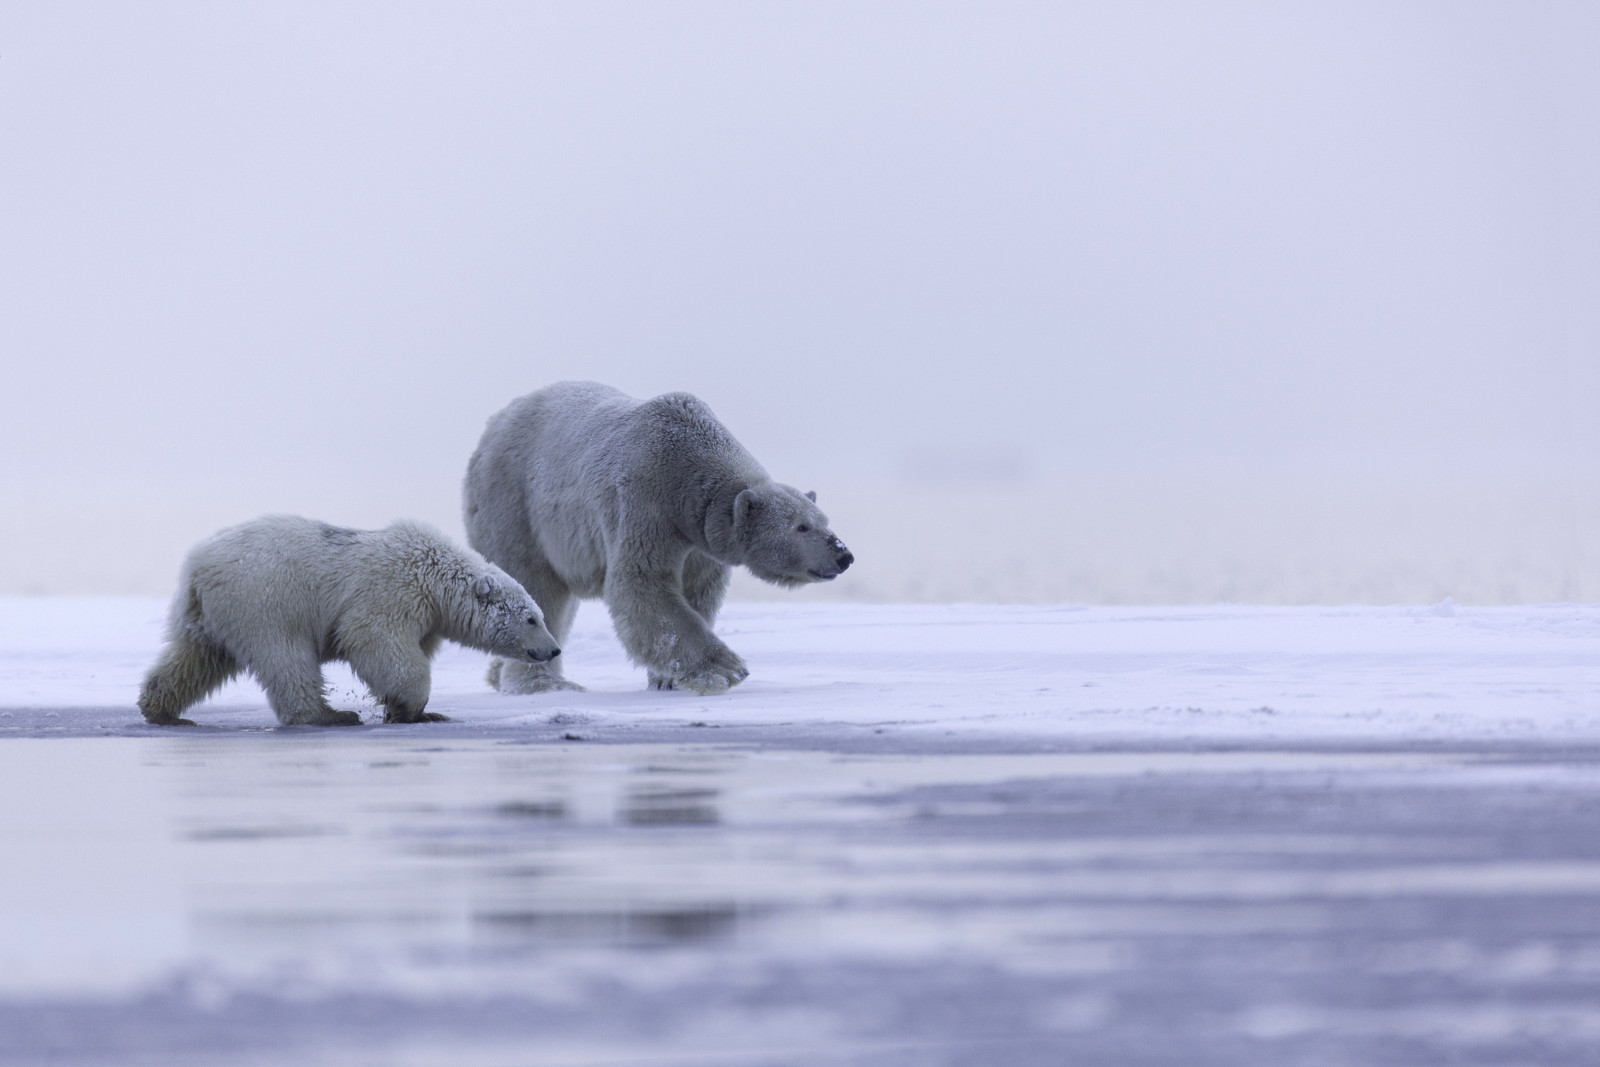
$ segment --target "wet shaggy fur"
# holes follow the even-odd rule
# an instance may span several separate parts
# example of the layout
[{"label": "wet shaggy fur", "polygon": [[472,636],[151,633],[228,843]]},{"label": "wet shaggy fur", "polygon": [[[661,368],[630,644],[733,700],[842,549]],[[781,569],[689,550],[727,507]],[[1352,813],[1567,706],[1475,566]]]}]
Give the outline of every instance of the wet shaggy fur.
[{"label": "wet shaggy fur", "polygon": [[[565,381],[522,397],[492,418],[469,465],[463,491],[469,544],[520,581],[538,601],[557,640],[566,639],[580,598],[604,598],[621,642],[632,659],[647,668],[650,686],[719,693],[747,677],[746,665],[711,630],[734,566],[743,566],[765,581],[788,587],[835,578],[854,560],[809,494],[775,482],[697,397],[678,391],[640,402],[599,383]],[[490,683],[502,691],[520,693],[579,687],[563,678],[559,663],[533,664],[506,659],[490,665]]]},{"label": "wet shaggy fur", "polygon": [[385,710],[384,722],[440,721],[445,717],[424,711],[430,692],[430,660],[443,638],[505,657],[543,662],[560,652],[530,594],[499,568],[424,525],[403,520],[377,531],[352,530],[293,516],[269,516],[221,531],[189,553],[170,612],[166,647],[144,681],[138,704],[148,722],[165,725],[194,725],[180,714],[244,670],[262,684],[279,724],[355,725],[360,715],[331,708],[325,700],[321,665],[331,660],[345,660]]}]

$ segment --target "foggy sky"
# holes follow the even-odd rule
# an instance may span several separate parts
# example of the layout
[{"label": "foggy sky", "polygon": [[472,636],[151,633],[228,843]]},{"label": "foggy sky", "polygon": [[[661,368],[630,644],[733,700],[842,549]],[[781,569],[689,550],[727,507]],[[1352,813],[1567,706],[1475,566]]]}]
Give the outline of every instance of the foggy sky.
[{"label": "foggy sky", "polygon": [[512,398],[559,378],[597,378],[641,397],[675,388],[698,392],[778,478],[810,488],[960,472],[977,478],[1249,468],[1450,477],[1600,477],[1600,64],[1600,7],[1587,3],[1260,3],[80,4],[50,0],[0,10],[0,350],[4,356],[0,555],[70,543],[101,558],[88,579],[8,578],[12,589],[130,588],[115,562],[117,539],[170,541],[171,559],[214,526],[278,509],[370,526],[407,513],[456,531],[459,476],[486,418]]}]

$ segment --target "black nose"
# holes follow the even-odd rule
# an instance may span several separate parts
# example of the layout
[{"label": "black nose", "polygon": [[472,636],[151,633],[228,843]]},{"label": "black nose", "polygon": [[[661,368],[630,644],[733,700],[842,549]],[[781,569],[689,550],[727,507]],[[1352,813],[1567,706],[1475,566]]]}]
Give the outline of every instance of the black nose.
[{"label": "black nose", "polygon": [[553,659],[561,654],[558,647],[546,655],[541,655],[536,649],[524,649],[529,657],[536,662],[542,662]]},{"label": "black nose", "polygon": [[854,561],[854,555],[846,550],[837,560],[837,564],[839,571],[843,571],[849,567]]}]

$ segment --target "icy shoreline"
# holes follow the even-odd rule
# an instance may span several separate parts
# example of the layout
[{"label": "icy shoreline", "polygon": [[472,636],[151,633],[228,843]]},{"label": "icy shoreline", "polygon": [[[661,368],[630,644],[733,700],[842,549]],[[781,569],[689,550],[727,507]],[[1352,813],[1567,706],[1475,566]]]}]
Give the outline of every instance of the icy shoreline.
[{"label": "icy shoreline", "polygon": [[[1490,738],[1556,742],[1600,739],[1600,605],[1462,608],[1449,603],[1428,607],[1118,607],[731,603],[717,629],[753,668],[751,680],[718,698],[647,691],[642,672],[626,662],[600,605],[585,605],[568,646],[567,671],[590,691],[510,697],[487,690],[482,654],[447,645],[436,661],[431,707],[459,721],[414,728],[425,736],[444,738],[494,732],[572,733],[597,739],[707,739],[698,726],[735,728],[748,739],[873,729],[893,736],[1049,740],[1105,738],[1171,742]],[[148,734],[132,705],[140,678],[159,647],[165,604],[156,598],[0,598],[0,737]],[[206,731],[267,729],[273,722],[258,686],[242,679],[195,711]],[[342,665],[326,671],[334,704],[377,716],[364,690]]]}]

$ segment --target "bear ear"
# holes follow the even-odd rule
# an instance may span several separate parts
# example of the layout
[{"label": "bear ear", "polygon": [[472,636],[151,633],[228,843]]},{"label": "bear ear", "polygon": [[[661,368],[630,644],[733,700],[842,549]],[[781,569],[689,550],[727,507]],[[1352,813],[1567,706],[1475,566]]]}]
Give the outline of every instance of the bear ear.
[{"label": "bear ear", "polygon": [[804,495],[811,501],[815,502],[817,498],[817,495],[815,491],[806,491]]},{"label": "bear ear", "polygon": [[495,592],[497,584],[491,575],[481,575],[474,584],[474,591],[477,597],[487,601]]}]

